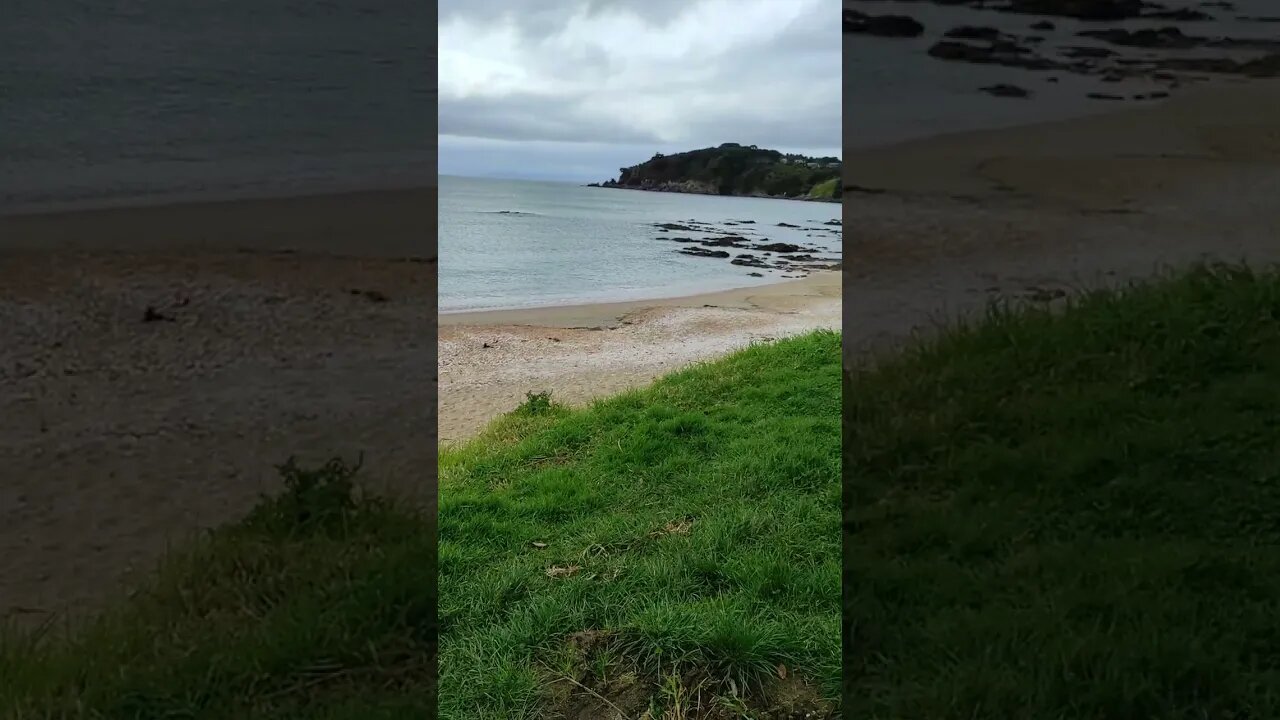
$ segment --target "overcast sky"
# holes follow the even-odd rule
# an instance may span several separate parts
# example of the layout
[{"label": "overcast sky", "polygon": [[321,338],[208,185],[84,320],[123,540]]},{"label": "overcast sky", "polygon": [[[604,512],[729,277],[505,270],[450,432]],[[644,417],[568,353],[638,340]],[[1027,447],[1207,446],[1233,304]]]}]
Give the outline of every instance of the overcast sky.
[{"label": "overcast sky", "polygon": [[825,0],[439,0],[439,166],[441,174],[592,181],[616,177],[618,168],[647,160],[655,151],[668,153],[731,142],[817,155],[840,155],[841,59],[840,4]]}]

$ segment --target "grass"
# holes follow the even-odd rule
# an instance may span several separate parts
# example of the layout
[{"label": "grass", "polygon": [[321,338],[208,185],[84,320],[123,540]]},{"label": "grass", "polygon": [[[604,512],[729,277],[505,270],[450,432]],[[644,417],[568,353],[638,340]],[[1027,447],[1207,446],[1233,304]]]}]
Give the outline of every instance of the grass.
[{"label": "grass", "polygon": [[745,350],[726,359],[671,374],[651,387],[602,401],[585,410],[569,410],[538,394],[476,441],[442,452],[440,503],[440,717],[453,720],[613,717],[783,717],[797,708],[820,712],[839,694],[839,510],[840,336],[823,332]]},{"label": "grass", "polygon": [[1229,267],[1202,267],[1183,275],[1122,291],[1090,293],[1063,311],[994,309],[983,322],[957,328],[907,353],[846,377],[844,609],[847,715],[856,718],[1233,719],[1280,717],[1280,276]]},{"label": "grass", "polygon": [[832,178],[817,184],[809,192],[810,197],[821,198],[838,198],[837,185],[841,178]]},{"label": "grass", "polygon": [[101,718],[300,719],[331,720],[423,717],[435,703],[435,537],[430,523],[419,515],[373,498],[361,497],[354,484],[355,469],[336,460],[310,471],[288,462],[280,468],[286,492],[259,505],[245,521],[222,529],[167,559],[151,582],[125,602],[67,634],[47,626],[36,630],[0,627],[0,719]]}]

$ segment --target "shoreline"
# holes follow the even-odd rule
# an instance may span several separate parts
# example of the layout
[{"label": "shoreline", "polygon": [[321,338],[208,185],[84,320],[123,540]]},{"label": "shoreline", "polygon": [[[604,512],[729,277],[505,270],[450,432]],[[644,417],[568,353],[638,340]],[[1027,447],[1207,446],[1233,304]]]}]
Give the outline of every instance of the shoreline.
[{"label": "shoreline", "polygon": [[827,271],[787,282],[675,298],[515,311],[491,311],[451,317],[442,315],[438,335],[439,363],[439,439],[442,445],[468,440],[498,416],[515,409],[527,392],[550,391],[557,400],[575,405],[646,385],[658,377],[695,362],[718,357],[753,343],[822,328],[840,328],[842,272]]},{"label": "shoreline", "polygon": [[[437,314],[440,327],[463,326],[524,325],[555,328],[580,329],[612,329],[621,325],[627,315],[640,311],[660,307],[673,308],[677,307],[694,308],[713,304],[751,309],[752,298],[768,298],[782,296],[797,296],[804,293],[804,289],[823,282],[813,278],[818,275],[839,274],[839,270],[815,271],[806,277],[781,279],[768,283],[672,296],[663,296],[630,300],[573,303],[557,305],[476,310],[442,311]],[[776,286],[788,286],[770,292]]]},{"label": "shoreline", "polygon": [[[1156,105],[1119,107],[1105,114],[943,135],[856,152],[846,160],[844,262],[850,281],[845,293],[851,312],[845,319],[846,366],[891,349],[942,322],[971,316],[991,301],[1054,301],[1088,288],[1120,285],[1205,259],[1268,266],[1280,260],[1280,212],[1269,191],[1280,179],[1280,80],[1202,85]],[[847,123],[845,134],[856,138],[856,123]],[[877,192],[856,192],[855,184]]]},{"label": "shoreline", "polygon": [[802,202],[817,202],[840,203],[840,198],[821,198],[805,196],[799,197],[790,197],[771,195],[750,195],[694,192],[682,190],[649,188],[615,185],[595,184],[589,183],[580,187],[589,188],[627,190],[642,192],[696,195],[714,197],[729,197],[795,201]]},{"label": "shoreline", "polygon": [[[422,241],[433,238],[438,187],[425,185],[407,188],[240,199],[209,200],[37,212],[0,215],[0,252],[23,251],[50,252],[166,252],[182,249],[247,252],[283,252],[374,257],[413,257],[434,260],[436,252]],[[361,238],[378,238],[375,244]]]}]

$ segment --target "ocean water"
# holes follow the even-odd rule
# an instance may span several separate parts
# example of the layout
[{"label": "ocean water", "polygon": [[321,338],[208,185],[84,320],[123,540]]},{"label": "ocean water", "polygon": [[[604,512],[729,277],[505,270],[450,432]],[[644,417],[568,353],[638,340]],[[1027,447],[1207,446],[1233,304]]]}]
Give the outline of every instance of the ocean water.
[{"label": "ocean water", "polygon": [[[841,217],[840,204],[770,199],[709,196],[584,187],[569,183],[441,177],[439,181],[439,296],[441,312],[550,306],[669,297],[776,282],[795,273],[735,266],[727,260],[682,255],[675,250],[693,243],[678,243],[657,239],[666,236],[702,238],[715,234],[738,234],[756,242],[786,242],[814,248],[813,257],[839,258],[841,228],[821,224]],[[654,224],[693,221],[715,226],[720,233],[662,232]],[[801,226],[797,228],[777,227],[778,222]],[[724,248],[735,254],[753,251]],[[727,224],[747,220],[752,224]]]},{"label": "ocean water", "polygon": [[[1074,36],[1081,30],[1114,27],[1132,28],[1178,26],[1186,34],[1248,38],[1280,38],[1280,24],[1240,21],[1239,16],[1280,15],[1280,4],[1273,0],[1235,0],[1235,10],[1201,6],[1199,0],[1165,0],[1161,3],[1170,8],[1201,8],[1215,17],[1212,21],[1181,23],[1152,19],[1110,23],[1091,23],[1062,18],[1012,14],[919,2],[905,3],[876,0],[843,0],[843,6],[871,14],[899,14],[912,16],[926,26],[924,36],[912,39],[894,39],[848,34],[843,39],[844,67],[843,87],[847,149],[883,145],[949,133],[1010,126],[1062,119],[1132,107],[1143,101],[1108,102],[1086,98],[1088,92],[1139,93],[1165,89],[1160,85],[1135,80],[1116,84],[1068,73],[1046,72],[938,60],[927,56],[927,49],[952,27],[967,25],[994,27],[1011,34],[1044,36],[1038,52],[1056,58],[1056,49],[1066,46],[1112,47],[1126,55],[1143,54],[1141,50],[1110,46],[1102,42]],[[977,91],[980,87],[1003,83],[1019,85],[1035,92],[1031,99],[996,98]],[[1233,53],[1223,50],[1162,51],[1164,56],[1254,56],[1258,53]],[[1056,24],[1054,31],[1033,31],[1028,26],[1045,18]],[[1048,77],[1058,77],[1058,84],[1046,82]]]},{"label": "ocean water", "polygon": [[183,199],[260,196],[412,186],[431,182],[435,172],[434,142],[428,126],[434,110],[434,20],[427,3],[413,0],[4,0],[0,15],[0,212],[143,203]]}]

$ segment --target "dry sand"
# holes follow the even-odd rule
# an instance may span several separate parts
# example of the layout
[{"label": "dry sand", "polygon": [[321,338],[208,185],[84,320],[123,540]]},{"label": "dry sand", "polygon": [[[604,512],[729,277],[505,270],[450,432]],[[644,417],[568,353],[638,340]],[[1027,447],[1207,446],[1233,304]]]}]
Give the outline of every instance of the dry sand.
[{"label": "dry sand", "polygon": [[[242,516],[263,493],[280,488],[272,466],[293,454],[308,462],[366,452],[365,480],[374,486],[430,506],[434,501],[435,258],[343,257],[285,251],[291,246],[306,249],[310,232],[337,246],[341,229],[363,231],[341,244],[382,255],[407,255],[430,234],[436,191],[413,191],[0,219],[0,584],[0,614],[36,622],[55,609],[92,607],[115,594],[132,567],[150,569],[169,543]],[[147,306],[171,320],[143,322]],[[275,248],[275,252],[237,252],[239,246]],[[105,251],[101,233],[113,238]]]},{"label": "dry sand", "polygon": [[643,385],[660,376],[693,362],[720,356],[759,340],[769,340],[818,328],[839,328],[841,315],[840,276],[835,272],[821,272],[804,279],[764,286],[674,299],[514,311],[451,314],[440,316],[439,359],[439,430],[441,442],[454,442],[472,437],[492,419],[515,408],[528,392],[550,391],[555,399],[574,405]]},{"label": "dry sand", "polygon": [[[845,199],[845,349],[852,356],[893,346],[940,321],[980,309],[993,297],[1032,297],[1128,281],[1205,258],[1267,265],[1280,261],[1280,105],[1280,83],[1270,81],[1244,86],[1201,87],[1162,104],[1068,121],[949,136],[846,155],[846,184],[885,190],[878,194],[847,192]],[[845,131],[856,138],[856,119],[849,119]]]}]

